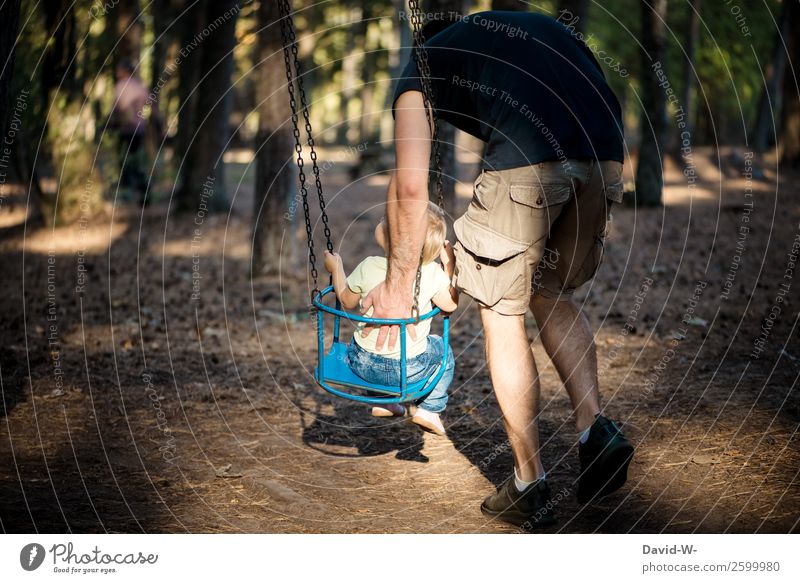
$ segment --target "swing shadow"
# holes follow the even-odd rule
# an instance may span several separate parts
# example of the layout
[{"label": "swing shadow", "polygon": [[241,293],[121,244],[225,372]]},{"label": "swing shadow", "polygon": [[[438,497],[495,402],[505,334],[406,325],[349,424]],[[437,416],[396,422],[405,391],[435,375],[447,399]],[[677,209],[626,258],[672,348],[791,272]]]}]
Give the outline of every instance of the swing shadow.
[{"label": "swing shadow", "polygon": [[[306,446],[327,456],[351,458],[374,457],[396,452],[395,457],[400,460],[427,463],[430,459],[421,452],[424,446],[423,436],[419,429],[404,420],[392,419],[388,420],[371,417],[368,406],[351,403],[335,397],[327,397],[316,392],[314,410],[301,410],[302,441]],[[333,413],[325,413],[322,409],[329,409],[333,407]]]}]

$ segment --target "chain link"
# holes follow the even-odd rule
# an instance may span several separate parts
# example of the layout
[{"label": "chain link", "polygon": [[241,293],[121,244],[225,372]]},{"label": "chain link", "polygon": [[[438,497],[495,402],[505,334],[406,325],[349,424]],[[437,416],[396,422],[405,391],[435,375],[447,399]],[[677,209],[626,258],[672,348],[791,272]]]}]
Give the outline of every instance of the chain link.
[{"label": "chain link", "polygon": [[[412,26],[414,50],[413,55],[419,71],[423,92],[423,101],[427,122],[432,128],[432,149],[431,156],[435,170],[434,181],[437,193],[437,203],[440,208],[444,210],[444,200],[443,177],[440,146],[438,121],[435,108],[435,97],[427,51],[424,45],[425,39],[422,30],[422,14],[418,0],[408,0]],[[421,280],[422,254],[420,256],[415,279],[414,296],[412,308],[412,318],[419,320],[419,299]]]},{"label": "chain link", "polygon": [[318,292],[318,275],[308,199],[307,178],[304,169],[303,148],[299,124],[298,107],[295,89],[296,80],[305,127],[315,183],[317,191],[327,249],[332,252],[333,245],[325,203],[310,119],[307,99],[303,83],[302,70],[298,53],[298,45],[292,17],[291,0],[280,0],[279,5],[282,43],[294,136],[296,157],[307,239],[309,263],[313,282],[312,299]]},{"label": "chain link", "polygon": [[[308,199],[307,179],[304,168],[303,147],[299,125],[297,94],[300,99],[300,111],[302,111],[315,184],[317,190],[327,250],[333,252],[333,243],[326,209],[312,129],[299,56],[297,39],[292,17],[291,0],[279,0],[280,23],[293,130],[300,188],[306,230],[310,270],[314,285],[312,292],[312,297],[318,293],[318,275]],[[435,100],[427,51],[424,46],[425,39],[422,30],[422,16],[418,0],[409,0],[414,44],[413,56],[419,70],[423,88],[423,99],[427,121],[432,129],[432,160],[435,170],[434,177],[438,206],[444,209],[444,193],[438,123],[434,106]],[[422,257],[420,256],[416,274],[412,312],[412,318],[418,321]]]}]

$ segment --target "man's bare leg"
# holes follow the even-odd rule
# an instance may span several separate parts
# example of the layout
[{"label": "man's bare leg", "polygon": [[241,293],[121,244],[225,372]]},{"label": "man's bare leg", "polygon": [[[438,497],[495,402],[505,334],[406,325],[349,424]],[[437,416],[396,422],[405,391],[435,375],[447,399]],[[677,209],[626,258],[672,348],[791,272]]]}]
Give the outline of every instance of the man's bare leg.
[{"label": "man's bare leg", "polygon": [[593,424],[596,414],[600,413],[596,349],[592,332],[587,318],[573,300],[553,300],[535,293],[531,298],[530,307],[538,325],[540,338],[547,353],[550,357],[564,384],[569,395],[575,415],[575,425],[578,432],[582,432]]},{"label": "man's bare leg", "polygon": [[533,481],[545,474],[540,458],[538,424],[539,378],[524,323],[524,315],[512,316],[504,315],[482,307],[480,311],[485,335],[486,355],[491,380],[503,417],[519,478],[524,481]]}]

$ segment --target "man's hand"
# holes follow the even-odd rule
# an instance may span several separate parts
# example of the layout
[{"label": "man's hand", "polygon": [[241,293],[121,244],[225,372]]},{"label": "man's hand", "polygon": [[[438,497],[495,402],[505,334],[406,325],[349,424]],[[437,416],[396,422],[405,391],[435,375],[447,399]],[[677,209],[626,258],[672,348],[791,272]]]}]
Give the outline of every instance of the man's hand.
[{"label": "man's hand", "polygon": [[[371,290],[361,304],[365,313],[371,306],[373,310],[369,317],[384,319],[403,319],[411,317],[413,302],[412,294],[409,288],[405,288],[405,291],[399,290],[384,281]],[[382,350],[388,335],[388,348],[393,351],[397,343],[400,327],[399,325],[388,326],[381,326],[376,341],[376,349]],[[406,329],[413,340],[416,340],[416,330],[414,325],[407,325]],[[362,336],[366,337],[372,332],[373,326],[366,326],[362,331]]]}]

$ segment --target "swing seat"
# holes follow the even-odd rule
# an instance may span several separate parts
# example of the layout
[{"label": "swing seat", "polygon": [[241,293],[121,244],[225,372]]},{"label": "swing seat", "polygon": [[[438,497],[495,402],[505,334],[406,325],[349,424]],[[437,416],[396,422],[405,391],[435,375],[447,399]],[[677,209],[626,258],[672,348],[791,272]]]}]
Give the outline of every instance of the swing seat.
[{"label": "swing seat", "polygon": [[[417,322],[413,319],[375,319],[349,313],[343,309],[337,300],[336,308],[325,305],[322,300],[324,296],[333,293],[333,286],[329,286],[313,297],[313,303],[317,309],[318,363],[315,369],[315,380],[325,390],[337,396],[359,402],[378,405],[416,401],[425,397],[432,391],[444,373],[449,352],[449,317],[444,315],[442,337],[444,341],[444,351],[442,361],[433,376],[408,384],[406,377],[406,326]],[[400,325],[400,347],[401,385],[385,385],[368,382],[357,375],[351,370],[347,362],[347,343],[339,341],[340,323],[341,318],[357,322],[363,322],[375,325]],[[333,339],[330,350],[325,352],[324,317],[326,313],[334,316]],[[434,309],[419,317],[420,321],[432,318],[442,311],[434,306]]]}]

